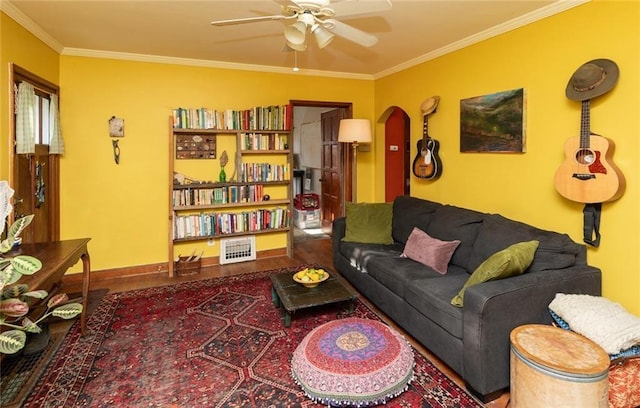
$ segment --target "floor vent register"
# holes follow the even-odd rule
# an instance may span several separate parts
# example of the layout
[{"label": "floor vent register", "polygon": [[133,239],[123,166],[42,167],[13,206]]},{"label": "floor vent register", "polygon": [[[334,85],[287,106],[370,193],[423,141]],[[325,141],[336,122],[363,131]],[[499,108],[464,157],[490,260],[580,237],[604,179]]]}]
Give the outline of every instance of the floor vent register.
[{"label": "floor vent register", "polygon": [[255,236],[244,236],[246,237],[220,239],[220,264],[227,264],[248,261],[256,259]]}]

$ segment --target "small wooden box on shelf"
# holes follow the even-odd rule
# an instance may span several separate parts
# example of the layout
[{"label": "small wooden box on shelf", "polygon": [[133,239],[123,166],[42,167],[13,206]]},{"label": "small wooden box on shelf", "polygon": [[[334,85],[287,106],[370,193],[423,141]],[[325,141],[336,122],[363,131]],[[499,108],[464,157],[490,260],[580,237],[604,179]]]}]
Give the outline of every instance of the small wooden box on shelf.
[{"label": "small wooden box on shelf", "polygon": [[[291,258],[293,234],[292,225],[293,208],[292,185],[292,155],[290,131],[291,115],[290,105],[276,107],[258,108],[242,111],[226,111],[222,113],[216,111],[176,109],[169,121],[170,132],[169,159],[169,181],[171,186],[169,200],[169,258],[168,267],[170,277],[178,272],[174,257],[174,245],[186,242],[203,241],[218,238],[259,234],[286,233],[286,252]],[[235,158],[232,168],[232,179],[221,182],[203,182],[182,177],[184,183],[176,182],[176,162],[180,159],[180,172],[189,169],[189,159],[212,159],[221,156],[220,152],[225,144],[236,150],[230,156]],[[232,129],[218,129],[222,124],[231,125]],[[207,170],[208,174],[216,174],[212,168]]]}]

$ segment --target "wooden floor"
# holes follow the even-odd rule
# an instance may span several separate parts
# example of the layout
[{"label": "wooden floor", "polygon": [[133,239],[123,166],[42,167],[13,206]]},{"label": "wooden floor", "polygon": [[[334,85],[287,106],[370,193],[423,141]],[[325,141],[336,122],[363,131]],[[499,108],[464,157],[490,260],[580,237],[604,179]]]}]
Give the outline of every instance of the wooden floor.
[{"label": "wooden floor", "polygon": [[[294,243],[294,258],[282,257],[264,258],[253,261],[224,265],[219,265],[205,268],[198,274],[171,278],[163,274],[94,281],[91,285],[91,289],[107,288],[111,292],[117,292],[173,284],[178,282],[234,275],[263,270],[275,269],[309,263],[321,264],[329,270],[333,270],[332,243],[330,239],[317,239]],[[414,340],[363,297],[360,299],[378,313],[387,323],[406,336],[417,351],[424,355],[460,386],[464,387],[464,381],[436,357]],[[493,408],[503,408],[508,406],[509,394],[505,393],[497,399],[487,404],[486,407]],[[64,288],[69,294],[82,288],[70,285]]]}]

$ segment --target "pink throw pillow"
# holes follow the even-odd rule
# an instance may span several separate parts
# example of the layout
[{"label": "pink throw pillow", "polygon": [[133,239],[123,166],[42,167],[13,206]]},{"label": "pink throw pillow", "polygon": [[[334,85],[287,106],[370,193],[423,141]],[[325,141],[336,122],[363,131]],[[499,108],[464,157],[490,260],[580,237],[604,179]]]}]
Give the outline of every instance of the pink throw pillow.
[{"label": "pink throw pillow", "polygon": [[430,267],[441,274],[445,274],[450,260],[454,252],[462,241],[457,240],[451,241],[444,241],[431,237],[425,232],[415,227],[408,238],[402,256],[406,257]]}]

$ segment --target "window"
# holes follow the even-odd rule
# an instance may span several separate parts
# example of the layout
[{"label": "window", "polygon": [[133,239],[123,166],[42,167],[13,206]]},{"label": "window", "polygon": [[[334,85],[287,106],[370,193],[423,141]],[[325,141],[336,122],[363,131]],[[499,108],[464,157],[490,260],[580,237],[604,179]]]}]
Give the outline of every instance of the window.
[{"label": "window", "polygon": [[34,142],[37,144],[49,145],[49,116],[50,96],[41,92],[36,89],[36,100],[34,116],[35,122],[35,138]]},{"label": "window", "polygon": [[35,100],[33,116],[34,134],[34,143],[37,145],[49,145],[50,141],[50,119],[49,114],[51,99],[51,95],[58,95],[58,87],[41,78],[38,77],[23,69],[14,65],[13,68],[13,75],[14,89],[17,90],[20,83],[24,81],[30,84],[34,87],[35,95]]}]

